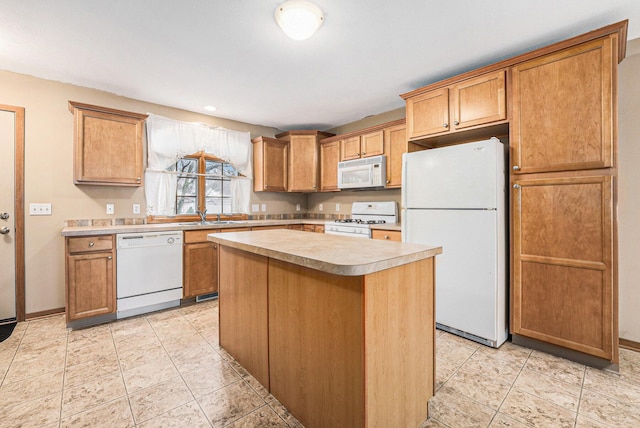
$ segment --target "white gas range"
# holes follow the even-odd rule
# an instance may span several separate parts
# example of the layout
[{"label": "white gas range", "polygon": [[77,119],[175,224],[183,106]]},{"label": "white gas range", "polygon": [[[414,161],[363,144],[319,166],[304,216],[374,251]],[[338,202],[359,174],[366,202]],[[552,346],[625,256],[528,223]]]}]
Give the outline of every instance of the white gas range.
[{"label": "white gas range", "polygon": [[352,211],[351,218],[325,222],[325,234],[355,237],[370,239],[371,235],[370,225],[374,224],[397,223],[398,217],[397,203],[393,201],[388,201],[384,202],[354,202],[352,205]]}]

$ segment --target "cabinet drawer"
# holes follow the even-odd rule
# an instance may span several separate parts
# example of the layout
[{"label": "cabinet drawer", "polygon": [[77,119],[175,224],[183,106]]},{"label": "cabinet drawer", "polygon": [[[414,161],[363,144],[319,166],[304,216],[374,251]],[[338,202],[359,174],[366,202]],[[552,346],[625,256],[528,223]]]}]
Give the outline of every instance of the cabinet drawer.
[{"label": "cabinet drawer", "polygon": [[68,238],[67,245],[68,253],[93,252],[98,251],[113,250],[113,235],[102,235],[100,236],[74,237]]},{"label": "cabinet drawer", "polygon": [[201,229],[203,230],[187,231],[184,232],[184,244],[203,242],[208,242],[207,235],[212,233],[216,233],[220,231],[220,229]]},{"label": "cabinet drawer", "polygon": [[382,230],[372,230],[372,239],[377,239],[394,241],[401,242],[402,240],[400,231]]}]

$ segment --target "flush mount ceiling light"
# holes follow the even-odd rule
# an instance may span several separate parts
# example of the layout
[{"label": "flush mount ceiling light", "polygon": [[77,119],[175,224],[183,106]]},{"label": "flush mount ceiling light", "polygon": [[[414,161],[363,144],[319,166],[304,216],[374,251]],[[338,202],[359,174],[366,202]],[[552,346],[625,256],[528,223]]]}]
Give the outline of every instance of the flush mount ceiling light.
[{"label": "flush mount ceiling light", "polygon": [[319,7],[307,0],[288,0],[280,5],[275,12],[275,20],[287,36],[295,40],[303,40],[311,37],[322,24],[324,19],[322,11]]},{"label": "flush mount ceiling light", "polygon": [[211,112],[212,112],[216,111],[216,107],[211,105],[206,105],[205,107],[204,105],[204,110]]}]

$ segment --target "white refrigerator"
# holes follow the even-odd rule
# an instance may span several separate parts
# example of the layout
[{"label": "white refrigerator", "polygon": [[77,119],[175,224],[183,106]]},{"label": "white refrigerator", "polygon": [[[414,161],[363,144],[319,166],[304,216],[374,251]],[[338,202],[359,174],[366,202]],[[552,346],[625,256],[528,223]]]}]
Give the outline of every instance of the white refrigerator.
[{"label": "white refrigerator", "polygon": [[496,137],[488,140],[408,153],[403,156],[402,207],[402,236],[404,242],[442,246],[444,252],[436,258],[436,327],[492,347],[499,347],[508,337],[507,296],[507,261],[505,147]]}]

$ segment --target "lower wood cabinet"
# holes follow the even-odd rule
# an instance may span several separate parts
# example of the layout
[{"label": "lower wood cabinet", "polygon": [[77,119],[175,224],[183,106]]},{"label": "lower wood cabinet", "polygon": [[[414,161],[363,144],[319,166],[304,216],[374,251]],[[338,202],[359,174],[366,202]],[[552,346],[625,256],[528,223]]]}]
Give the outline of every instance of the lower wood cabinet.
[{"label": "lower wood cabinet", "polygon": [[210,242],[203,242],[199,243],[184,244],[183,263],[184,267],[183,276],[183,298],[195,297],[200,295],[214,293],[218,291],[217,244]]},{"label": "lower wood cabinet", "polygon": [[323,225],[305,224],[304,223],[302,231],[303,230],[307,232],[324,233],[325,231],[325,226]]},{"label": "lower wood cabinet", "polygon": [[512,333],[560,346],[611,361],[617,361],[617,290],[614,279],[613,176],[569,176],[567,177],[528,179],[517,177],[513,185],[513,270],[512,293]]},{"label": "lower wood cabinet", "polygon": [[66,322],[77,321],[87,318],[116,313],[116,287],[114,266],[115,260],[115,235],[99,235],[101,236],[69,237],[65,238],[66,258]]},{"label": "lower wood cabinet", "polygon": [[396,230],[383,230],[373,229],[372,232],[372,239],[389,240],[399,242],[403,241],[402,240],[401,232]]}]

